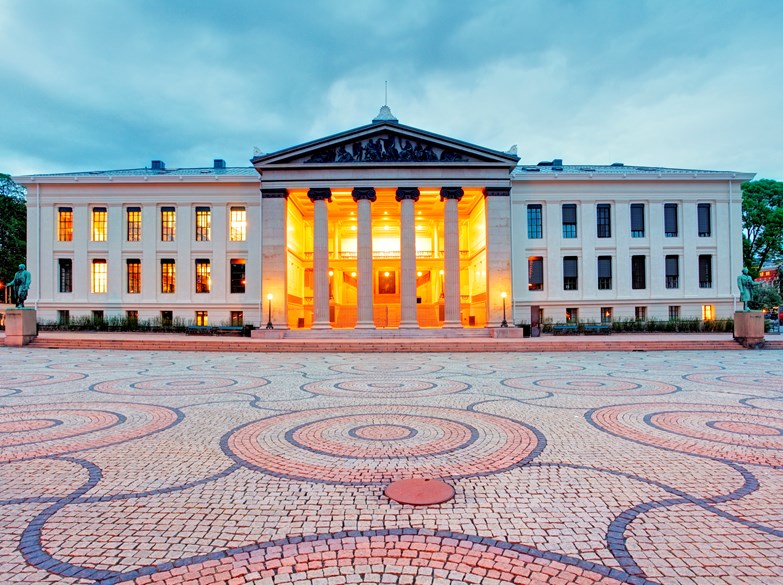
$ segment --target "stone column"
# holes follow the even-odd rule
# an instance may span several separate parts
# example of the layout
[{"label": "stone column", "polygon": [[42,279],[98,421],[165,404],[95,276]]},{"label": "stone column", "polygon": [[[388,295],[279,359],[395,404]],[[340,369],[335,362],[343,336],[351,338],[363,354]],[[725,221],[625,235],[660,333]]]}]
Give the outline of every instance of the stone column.
[{"label": "stone column", "polygon": [[262,205],[262,233],[261,244],[262,266],[262,280],[260,305],[261,311],[261,327],[267,321],[269,302],[266,295],[273,294],[272,303],[271,319],[276,329],[288,329],[287,292],[287,189],[261,189]]},{"label": "stone column", "polygon": [[503,318],[503,300],[501,293],[506,291],[507,295],[506,301],[513,305],[514,297],[511,288],[511,243],[510,220],[510,188],[506,187],[499,188],[485,188],[485,194],[486,240],[487,304],[486,327],[490,328],[499,327]]},{"label": "stone column", "polygon": [[458,203],[464,195],[463,189],[459,187],[445,187],[440,190],[441,201],[445,201],[444,208],[444,268],[445,276],[444,283],[445,311],[444,328],[462,328],[460,309],[460,273],[459,240]]},{"label": "stone column", "polygon": [[401,223],[401,239],[400,288],[401,310],[400,328],[418,328],[416,294],[416,263],[414,202],[419,199],[419,189],[414,187],[410,188],[406,187],[396,189],[396,200],[401,203],[400,219]]},{"label": "stone column", "polygon": [[377,199],[374,188],[354,188],[352,196],[358,207],[357,256],[357,318],[356,329],[374,329],[373,290],[372,232],[371,211],[371,203]]},{"label": "stone column", "polygon": [[312,326],[313,330],[326,329],[331,329],[329,306],[329,277],[328,272],[329,268],[328,249],[328,217],[327,202],[331,202],[331,193],[329,188],[310,188],[307,195],[314,204],[314,239],[313,254],[314,316]]}]

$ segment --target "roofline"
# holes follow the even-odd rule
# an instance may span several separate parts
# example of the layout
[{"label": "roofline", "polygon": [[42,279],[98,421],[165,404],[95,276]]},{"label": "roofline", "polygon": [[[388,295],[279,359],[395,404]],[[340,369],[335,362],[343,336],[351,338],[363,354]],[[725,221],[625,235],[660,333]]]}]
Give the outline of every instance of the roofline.
[{"label": "roofline", "polygon": [[454,138],[396,122],[383,121],[368,124],[286,148],[254,157],[250,161],[253,165],[264,160],[305,149],[323,143],[333,142],[352,134],[360,133],[381,128],[394,129],[401,129],[425,135],[437,140],[445,141],[454,144],[473,150],[487,152],[506,159],[516,165],[520,159],[518,156],[485,147]]}]

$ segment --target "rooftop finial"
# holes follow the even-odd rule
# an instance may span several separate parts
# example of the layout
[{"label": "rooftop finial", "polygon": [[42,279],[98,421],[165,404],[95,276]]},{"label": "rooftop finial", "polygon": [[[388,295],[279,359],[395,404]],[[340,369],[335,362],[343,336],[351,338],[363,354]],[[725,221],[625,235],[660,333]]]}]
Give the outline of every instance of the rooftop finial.
[{"label": "rooftop finial", "polygon": [[391,123],[399,123],[399,121],[392,113],[390,109],[387,105],[383,105],[380,109],[378,115],[371,121],[374,123],[382,123],[386,122]]}]

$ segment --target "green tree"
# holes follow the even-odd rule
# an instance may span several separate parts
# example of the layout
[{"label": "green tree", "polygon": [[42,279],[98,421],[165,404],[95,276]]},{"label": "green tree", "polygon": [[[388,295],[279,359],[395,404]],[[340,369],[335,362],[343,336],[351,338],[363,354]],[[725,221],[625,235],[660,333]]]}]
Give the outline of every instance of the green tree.
[{"label": "green tree", "polygon": [[743,255],[744,264],[754,278],[758,277],[759,269],[766,263],[775,261],[783,257],[783,182],[767,179],[742,183]]},{"label": "green tree", "polygon": [[9,175],[0,173],[0,283],[2,283],[2,292],[0,292],[0,302],[5,298],[5,284],[12,280],[20,263],[26,263],[26,210],[25,189],[14,182]]},{"label": "green tree", "polygon": [[776,307],[779,307],[783,301],[777,288],[771,285],[762,285],[754,287],[753,298],[748,304],[750,309],[755,310],[761,310],[765,309],[770,310]]}]

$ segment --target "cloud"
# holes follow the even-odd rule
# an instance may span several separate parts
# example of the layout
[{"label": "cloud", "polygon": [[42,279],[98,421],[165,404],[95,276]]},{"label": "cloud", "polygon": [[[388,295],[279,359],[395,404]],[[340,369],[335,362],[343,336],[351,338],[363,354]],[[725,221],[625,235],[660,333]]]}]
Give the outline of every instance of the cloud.
[{"label": "cloud", "polygon": [[4,121],[0,134],[0,169],[19,173],[140,166],[157,157],[174,166],[208,165],[213,157],[224,157],[232,165],[247,165],[254,145],[268,152],[368,123],[382,105],[384,81],[389,80],[389,103],[400,122],[502,150],[517,142],[525,163],[560,157],[572,162],[599,163],[620,160],[641,164],[761,171],[762,175],[783,178],[779,105],[783,57],[778,28],[783,6],[759,2],[630,3],[619,10],[616,2],[545,1],[443,2],[361,0],[338,2],[264,3],[246,0],[200,5],[182,1],[45,0],[7,4],[0,16],[0,75],[6,81],[0,100]]}]

